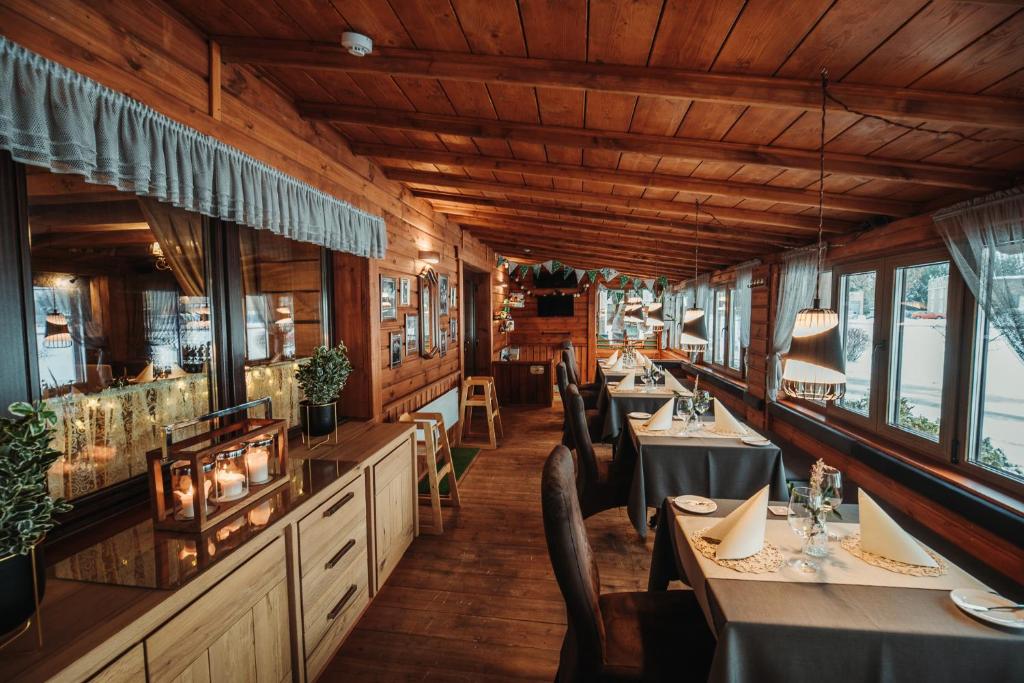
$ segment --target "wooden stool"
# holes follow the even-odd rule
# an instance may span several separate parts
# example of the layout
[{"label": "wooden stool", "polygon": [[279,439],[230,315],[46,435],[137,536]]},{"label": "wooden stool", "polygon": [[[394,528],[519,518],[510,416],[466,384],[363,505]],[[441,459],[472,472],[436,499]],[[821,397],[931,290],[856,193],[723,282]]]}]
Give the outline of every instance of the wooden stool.
[{"label": "wooden stool", "polygon": [[488,444],[473,444],[493,449],[497,447],[497,442],[495,426],[496,421],[498,431],[503,439],[503,428],[493,378],[482,376],[472,376],[466,378],[463,385],[463,390],[460,408],[460,420],[459,441],[460,445],[466,443],[465,438],[470,431],[473,409],[479,407],[484,409],[486,414],[488,433]]},{"label": "wooden stool", "polygon": [[440,413],[404,413],[400,418],[400,422],[415,422],[423,433],[423,440],[417,439],[417,461],[418,465],[417,482],[426,475],[429,485],[429,494],[419,494],[420,502],[429,502],[432,509],[432,521],[431,532],[435,534],[443,534],[442,501],[439,489],[440,481],[447,475],[449,483],[449,493],[445,500],[457,508],[461,505],[456,474],[450,446],[443,418]]}]

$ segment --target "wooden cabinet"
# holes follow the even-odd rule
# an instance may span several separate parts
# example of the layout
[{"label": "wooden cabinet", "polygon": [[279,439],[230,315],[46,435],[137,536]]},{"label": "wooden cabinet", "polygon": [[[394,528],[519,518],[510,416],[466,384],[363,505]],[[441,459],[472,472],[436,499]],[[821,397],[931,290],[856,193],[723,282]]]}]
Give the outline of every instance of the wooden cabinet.
[{"label": "wooden cabinet", "polygon": [[553,361],[549,360],[493,361],[492,366],[492,373],[495,383],[496,391],[500,405],[527,405],[525,404],[551,406],[553,402],[553,387],[555,382]]},{"label": "wooden cabinet", "polygon": [[375,593],[383,585],[416,535],[417,486],[415,454],[410,440],[393,450],[373,465],[373,500],[375,547]]},{"label": "wooden cabinet", "polygon": [[144,647],[140,643],[108,665],[94,677],[90,679],[90,683],[146,683]]},{"label": "wooden cabinet", "polygon": [[219,683],[279,683],[291,678],[291,655],[286,572],[285,540],[279,537],[146,639],[146,662],[151,682],[215,681]]}]

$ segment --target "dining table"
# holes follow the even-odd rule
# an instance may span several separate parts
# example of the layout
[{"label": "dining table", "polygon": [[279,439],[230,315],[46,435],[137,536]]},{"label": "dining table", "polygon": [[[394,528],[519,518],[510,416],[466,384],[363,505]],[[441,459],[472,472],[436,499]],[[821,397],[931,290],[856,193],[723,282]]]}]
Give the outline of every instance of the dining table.
[{"label": "dining table", "polygon": [[[653,413],[659,408],[676,397],[677,392],[661,383],[645,387],[638,378],[634,387],[630,389],[621,389],[614,383],[604,385],[599,401],[598,408],[603,417],[601,441],[605,443],[614,444],[619,440],[627,416],[631,413]],[[693,394],[686,388],[677,394],[685,396]]]},{"label": "dining table", "polygon": [[[699,421],[688,426],[676,417],[669,430],[656,431],[645,428],[645,419],[628,419],[615,449],[615,460],[620,463],[620,471],[632,472],[627,509],[629,519],[641,537],[646,537],[648,508],[658,508],[667,497],[689,494],[717,498],[748,498],[767,484],[771,498],[787,497],[785,470],[781,450],[765,438],[765,445],[750,445],[737,436],[725,436],[715,433],[712,420]],[[762,438],[760,434],[748,427],[748,440]]]},{"label": "dining table", "polygon": [[[968,588],[986,591],[988,587],[945,557],[946,573],[940,576],[912,576],[869,564],[832,540],[829,553],[816,572],[806,573],[784,562],[778,570],[747,574],[719,565],[695,548],[695,539],[745,501],[717,498],[717,510],[709,514],[691,514],[680,509],[668,498],[661,507],[649,579],[649,591],[665,590],[672,579],[680,579],[691,587],[717,642],[709,678],[710,683],[780,681],[791,683],[831,681],[936,682],[1024,681],[1024,631],[990,624],[954,605],[950,590]],[[787,561],[801,556],[801,541],[789,528],[786,518],[767,511],[765,541],[776,546]],[[841,522],[829,522],[829,531],[840,538],[859,531],[858,505],[841,505]]]}]

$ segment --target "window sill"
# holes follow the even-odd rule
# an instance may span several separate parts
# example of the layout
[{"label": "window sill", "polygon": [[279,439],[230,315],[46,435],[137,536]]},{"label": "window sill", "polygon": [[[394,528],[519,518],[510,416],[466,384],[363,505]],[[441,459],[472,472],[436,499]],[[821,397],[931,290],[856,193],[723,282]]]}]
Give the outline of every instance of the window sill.
[{"label": "window sill", "polygon": [[777,403],[788,410],[838,433],[847,439],[865,446],[938,479],[955,488],[1015,515],[1024,518],[1024,502],[1006,492],[983,481],[969,476],[961,470],[937,461],[927,456],[908,452],[906,448],[898,446],[877,438],[869,438],[839,423],[826,421],[825,416],[805,406],[789,400],[783,400]]}]

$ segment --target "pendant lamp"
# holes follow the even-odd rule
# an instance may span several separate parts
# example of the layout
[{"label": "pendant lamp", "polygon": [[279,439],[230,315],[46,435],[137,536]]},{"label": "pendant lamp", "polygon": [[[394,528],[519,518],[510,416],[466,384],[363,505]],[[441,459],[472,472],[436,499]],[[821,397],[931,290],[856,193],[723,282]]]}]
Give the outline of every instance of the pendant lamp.
[{"label": "pendant lamp", "polygon": [[822,69],[821,128],[819,154],[819,199],[818,262],[815,274],[815,294],[812,307],[800,310],[796,317],[790,350],[785,356],[781,388],[786,395],[796,398],[824,401],[833,401],[844,397],[846,389],[845,358],[838,314],[830,308],[822,308],[820,300],[820,275],[823,252],[822,237],[824,186],[824,153],[827,81],[827,71]]},{"label": "pendant lamp", "polygon": [[[680,350],[691,354],[691,361],[697,361],[697,355],[703,352],[708,344],[708,337],[705,313],[696,300],[696,284],[695,287],[695,299],[692,306],[684,312],[682,328],[680,338]],[[694,265],[694,278],[696,282],[699,251],[699,200],[695,205],[695,225],[696,231]]]},{"label": "pendant lamp", "polygon": [[660,302],[653,302],[647,306],[646,315],[646,324],[649,328],[656,329],[664,328],[665,324],[663,312],[663,304]]},{"label": "pendant lamp", "polygon": [[47,313],[43,346],[49,349],[57,349],[68,348],[72,346],[72,341],[66,316],[55,307]]}]

